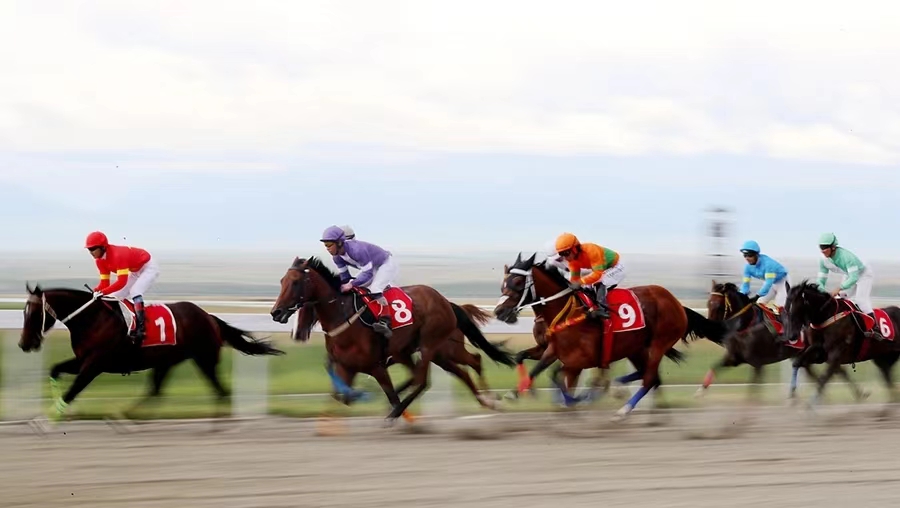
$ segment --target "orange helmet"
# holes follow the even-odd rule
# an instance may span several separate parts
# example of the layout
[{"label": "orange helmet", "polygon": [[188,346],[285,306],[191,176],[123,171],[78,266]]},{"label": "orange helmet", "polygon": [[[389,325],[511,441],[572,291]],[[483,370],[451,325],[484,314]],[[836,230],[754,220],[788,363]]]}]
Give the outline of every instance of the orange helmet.
[{"label": "orange helmet", "polygon": [[86,239],[85,244],[85,248],[90,250],[94,248],[99,247],[107,248],[109,244],[107,236],[103,233],[99,231],[96,231],[89,234]]},{"label": "orange helmet", "polygon": [[574,234],[570,233],[564,233],[558,237],[556,241],[555,248],[558,253],[573,249],[581,245],[579,240]]}]

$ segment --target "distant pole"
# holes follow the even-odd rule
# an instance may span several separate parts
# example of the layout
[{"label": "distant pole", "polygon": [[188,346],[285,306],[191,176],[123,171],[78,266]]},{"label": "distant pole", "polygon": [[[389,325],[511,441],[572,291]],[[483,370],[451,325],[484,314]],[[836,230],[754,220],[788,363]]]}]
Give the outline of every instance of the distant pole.
[{"label": "distant pole", "polygon": [[703,274],[710,279],[727,279],[733,275],[728,266],[728,260],[731,256],[732,247],[731,236],[731,228],[733,220],[731,209],[714,205],[705,211],[706,235],[706,267]]}]

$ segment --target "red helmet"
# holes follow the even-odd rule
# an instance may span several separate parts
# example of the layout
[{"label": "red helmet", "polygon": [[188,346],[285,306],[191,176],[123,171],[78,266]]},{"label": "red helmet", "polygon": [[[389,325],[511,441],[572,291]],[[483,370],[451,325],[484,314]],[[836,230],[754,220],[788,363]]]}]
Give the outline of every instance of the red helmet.
[{"label": "red helmet", "polygon": [[96,247],[100,247],[107,248],[109,244],[107,236],[103,233],[99,231],[96,231],[91,233],[87,236],[85,244],[85,248],[92,249]]}]

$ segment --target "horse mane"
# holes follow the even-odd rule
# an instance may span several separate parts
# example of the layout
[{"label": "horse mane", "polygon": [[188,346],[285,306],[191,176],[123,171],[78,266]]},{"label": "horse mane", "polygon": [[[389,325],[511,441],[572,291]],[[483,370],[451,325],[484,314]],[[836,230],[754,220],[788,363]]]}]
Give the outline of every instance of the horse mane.
[{"label": "horse mane", "polygon": [[739,289],[737,285],[731,282],[727,282],[723,283],[717,283],[714,288],[715,291],[724,293],[729,292],[739,292]]},{"label": "horse mane", "polygon": [[297,258],[291,268],[300,268],[305,263],[307,268],[311,269],[320,275],[328,284],[333,289],[339,292],[340,288],[342,284],[340,276],[328,267],[317,257],[313,256],[306,260]]},{"label": "horse mane", "polygon": [[548,265],[548,260],[543,260],[532,265],[534,267],[539,269],[548,276],[561,287],[568,287],[569,282],[561,272],[554,266]]}]

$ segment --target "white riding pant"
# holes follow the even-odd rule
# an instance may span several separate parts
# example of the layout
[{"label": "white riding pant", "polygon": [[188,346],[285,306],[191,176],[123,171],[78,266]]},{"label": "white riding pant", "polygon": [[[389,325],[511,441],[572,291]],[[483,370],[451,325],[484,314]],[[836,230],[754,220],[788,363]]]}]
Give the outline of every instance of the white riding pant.
[{"label": "white riding pant", "polygon": [[373,293],[383,293],[388,286],[393,286],[399,274],[399,267],[392,256],[389,256],[384,264],[374,270],[373,277],[366,287]]},{"label": "white riding pant", "polygon": [[135,296],[143,296],[151,287],[159,275],[159,268],[155,260],[152,257],[140,270],[129,274],[125,287],[118,291],[109,295],[121,299],[133,300]]},{"label": "white riding pant", "polygon": [[[868,314],[873,312],[871,297],[871,293],[874,281],[874,277],[870,267],[866,266],[861,273],[856,284],[846,290],[841,291],[840,295],[854,302],[859,307],[861,311]],[[842,283],[847,280],[847,275],[842,279]]]},{"label": "white riding pant", "polygon": [[761,296],[757,301],[760,303],[766,304],[774,301],[777,306],[783,308],[786,303],[787,291],[788,293],[786,282],[790,284],[789,276],[787,276],[780,281],[773,284],[769,291],[765,296]]},{"label": "white riding pant", "polygon": [[605,271],[599,282],[603,284],[607,288],[613,285],[620,284],[626,275],[625,269],[623,263],[619,261],[616,265]]}]

